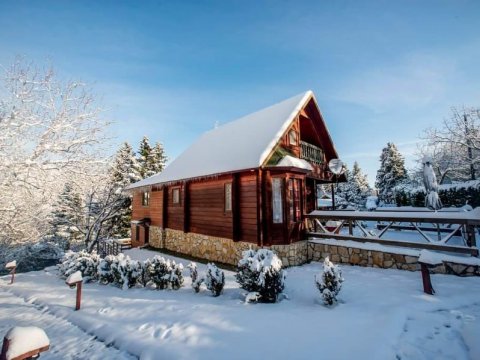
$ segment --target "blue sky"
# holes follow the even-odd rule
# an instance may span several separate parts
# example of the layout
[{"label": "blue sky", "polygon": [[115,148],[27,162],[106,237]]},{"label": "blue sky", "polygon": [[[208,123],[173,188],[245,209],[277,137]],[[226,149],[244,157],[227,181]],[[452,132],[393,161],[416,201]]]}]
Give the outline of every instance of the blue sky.
[{"label": "blue sky", "polygon": [[89,81],[100,96],[108,118],[115,121],[112,130],[116,143],[126,140],[136,145],[145,133],[153,141],[162,140],[169,156],[174,158],[201,133],[213,127],[215,122],[224,123],[309,89],[314,91],[341,158],[350,163],[357,159],[373,183],[381,149],[390,140],[397,144],[411,166],[418,136],[425,127],[438,126],[454,105],[480,106],[480,1],[175,1],[165,2],[129,1],[4,1],[0,2],[0,64],[10,64],[16,55],[23,55],[39,63],[50,59],[61,76]]}]

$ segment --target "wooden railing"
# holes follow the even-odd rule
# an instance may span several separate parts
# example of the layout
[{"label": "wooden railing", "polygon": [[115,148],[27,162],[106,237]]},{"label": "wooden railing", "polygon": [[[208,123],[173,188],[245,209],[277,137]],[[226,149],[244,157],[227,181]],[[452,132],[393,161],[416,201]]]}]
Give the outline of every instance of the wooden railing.
[{"label": "wooden railing", "polygon": [[314,145],[301,141],[300,140],[301,150],[301,158],[315,164],[320,165],[323,163],[324,159],[324,153],[322,149]]},{"label": "wooden railing", "polygon": [[127,249],[131,249],[131,243],[113,240],[108,239],[110,240],[102,240],[97,243],[97,253],[102,257],[104,257],[108,255],[113,255],[115,256]]},{"label": "wooden railing", "polygon": [[[306,216],[307,222],[306,226],[308,238],[331,238],[339,240],[350,240],[360,242],[368,242],[394,246],[421,249],[425,249],[467,254],[478,256],[479,252],[476,242],[476,227],[480,226],[480,209],[462,213],[434,212],[372,212],[350,211],[314,211]],[[388,229],[392,229],[399,224],[408,224],[410,228],[418,233],[426,242],[415,242],[396,239],[387,239]],[[378,233],[367,230],[364,226],[365,221],[376,222],[387,222]],[[463,246],[453,245],[448,244],[453,237],[461,235]],[[432,239],[431,232],[427,232],[422,224],[432,224],[437,236]],[[334,228],[324,225],[329,221],[334,220]],[[360,235],[353,235],[353,227],[361,231]],[[348,232],[341,232],[342,227],[348,228]]]}]

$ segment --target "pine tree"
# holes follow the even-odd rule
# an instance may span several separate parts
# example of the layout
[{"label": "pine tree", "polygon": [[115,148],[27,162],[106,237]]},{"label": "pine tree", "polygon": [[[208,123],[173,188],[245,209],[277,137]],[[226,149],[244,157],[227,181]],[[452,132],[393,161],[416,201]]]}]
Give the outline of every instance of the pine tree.
[{"label": "pine tree", "polygon": [[358,163],[355,160],[350,180],[354,185],[354,201],[357,205],[364,206],[367,197],[370,193],[371,188],[368,182],[366,174],[363,173]]},{"label": "pine tree", "polygon": [[380,157],[380,168],[377,172],[376,182],[375,184],[379,191],[379,198],[385,202],[392,202],[394,198],[393,189],[394,187],[407,178],[407,172],[405,168],[404,159],[394,144],[389,142],[386,147],[382,149],[382,153]]},{"label": "pine tree", "polygon": [[[126,142],[124,142],[116,154],[110,172],[111,185],[114,189],[115,193],[121,194],[124,188],[130,184],[141,180],[140,171],[140,167],[131,146]],[[114,237],[128,237],[129,235],[131,216],[132,212],[131,205],[131,197],[127,194],[122,195],[123,200],[117,215],[111,220],[111,232]]]},{"label": "pine tree", "polygon": [[141,178],[147,178],[156,174],[160,172],[164,169],[167,159],[164,150],[163,145],[158,141],[153,148],[150,145],[148,137],[144,136],[140,144],[138,155],[138,161],[140,168],[140,174]]},{"label": "pine tree", "polygon": [[83,241],[83,233],[81,232],[81,228],[83,221],[83,210],[82,201],[80,195],[74,191],[73,187],[70,183],[66,183],[52,213],[50,222],[51,228],[50,234],[46,236],[48,240],[56,243],[65,249],[70,249],[70,247]]},{"label": "pine tree", "polygon": [[151,151],[151,157],[152,161],[150,165],[150,169],[149,169],[153,174],[151,175],[156,174],[162,172],[166,165],[167,157],[164,150],[163,144],[159,142],[157,142]]}]

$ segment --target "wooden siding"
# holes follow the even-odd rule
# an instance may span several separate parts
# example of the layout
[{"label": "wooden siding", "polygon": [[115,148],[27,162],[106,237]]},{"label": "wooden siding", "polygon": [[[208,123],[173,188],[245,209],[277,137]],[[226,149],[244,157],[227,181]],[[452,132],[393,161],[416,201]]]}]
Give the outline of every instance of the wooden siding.
[{"label": "wooden siding", "polygon": [[256,173],[252,172],[248,173],[241,173],[238,178],[239,187],[238,191],[239,211],[239,227],[240,231],[238,239],[247,242],[257,243],[258,239],[257,228],[258,225],[257,220],[257,178]]},{"label": "wooden siding", "polygon": [[142,192],[134,192],[132,200],[132,220],[139,220],[145,218],[151,218],[151,225],[161,227],[163,224],[162,220],[163,216],[162,210],[163,195],[162,191],[152,191],[150,194],[150,202],[149,206],[142,206]]},{"label": "wooden siding", "polygon": [[[185,192],[184,194],[185,187],[183,184],[178,186],[169,186],[167,189],[167,217],[165,227],[176,230],[184,230],[184,210]],[[173,202],[173,189],[179,189],[180,195],[179,203],[175,204]]]},{"label": "wooden siding", "polygon": [[232,239],[232,230],[233,226],[232,219],[232,211],[225,212],[224,207],[224,192],[225,184],[232,181],[232,177],[228,176],[217,180],[213,180],[191,183],[189,189],[190,215],[189,213],[190,224],[189,228],[190,232]]}]

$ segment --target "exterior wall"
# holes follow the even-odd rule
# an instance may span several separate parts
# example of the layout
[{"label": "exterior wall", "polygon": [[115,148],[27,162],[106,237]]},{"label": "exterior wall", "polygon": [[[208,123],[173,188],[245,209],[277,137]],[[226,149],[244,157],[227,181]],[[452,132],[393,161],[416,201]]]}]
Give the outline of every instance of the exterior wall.
[{"label": "exterior wall", "polygon": [[[322,261],[328,256],[332,262],[363,266],[382,268],[401,269],[403,270],[416,271],[420,270],[420,266],[418,263],[418,257],[400,254],[369,250],[356,248],[308,242],[308,256],[309,260],[318,261]],[[470,276],[475,275],[480,276],[480,271],[479,266],[469,266],[447,262],[434,267],[429,270],[433,273],[450,274],[465,276]]]},{"label": "exterior wall", "polygon": [[[179,230],[183,230],[184,222],[184,215],[185,193],[185,183],[177,186],[171,186],[167,187],[168,198],[167,201],[167,220],[165,226],[169,228]],[[176,188],[180,189],[180,200],[178,204],[173,204],[173,190]]]},{"label": "exterior wall", "polygon": [[[150,191],[150,202],[149,206],[142,206],[142,192],[134,192],[132,200],[132,220],[139,220],[145,218],[151,218],[151,224],[155,226],[162,226],[162,210],[163,192],[160,190]],[[132,239],[133,241],[133,234]]]},{"label": "exterior wall", "polygon": [[239,230],[238,239],[241,241],[257,244],[258,242],[258,233],[257,210],[257,177],[256,173],[249,172],[251,173],[243,173],[238,176],[238,196]]},{"label": "exterior wall", "polygon": [[225,202],[224,192],[226,183],[232,183],[232,177],[228,176],[221,179],[191,183],[189,188],[190,204],[190,231],[194,233],[209,235],[214,237],[233,238],[233,222],[232,211],[225,211],[224,201]]}]

